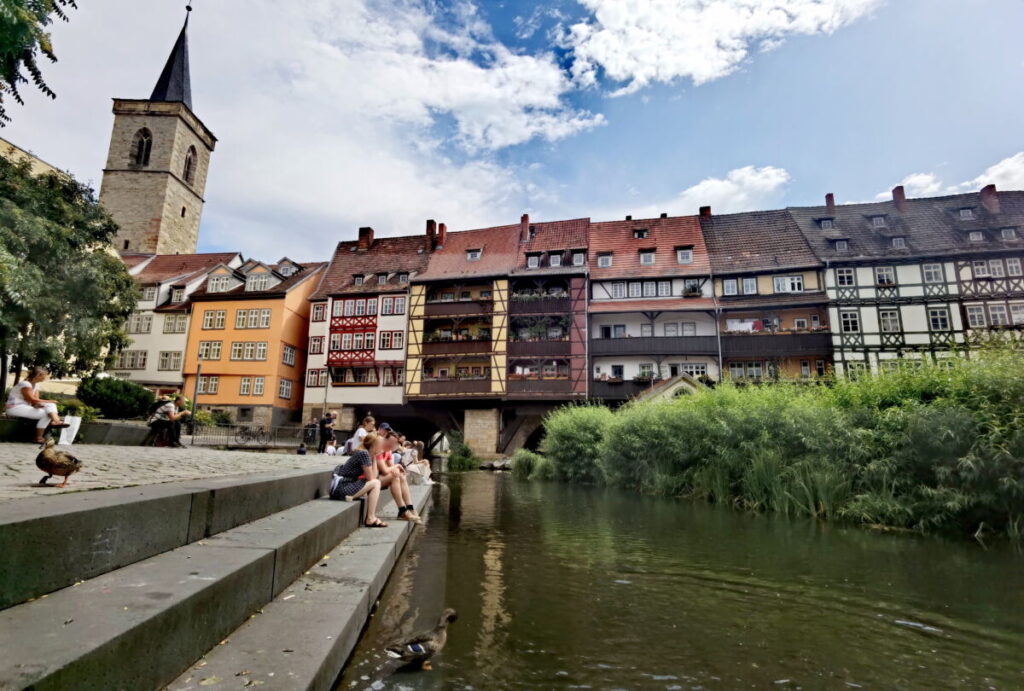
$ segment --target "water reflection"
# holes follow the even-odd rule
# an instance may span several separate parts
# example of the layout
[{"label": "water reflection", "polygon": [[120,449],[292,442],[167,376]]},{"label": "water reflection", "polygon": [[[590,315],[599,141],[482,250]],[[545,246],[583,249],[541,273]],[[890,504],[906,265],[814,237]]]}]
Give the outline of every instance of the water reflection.
[{"label": "water reflection", "polygon": [[[353,671],[363,666],[386,629],[414,612],[436,614],[445,604],[460,610],[460,620],[452,626],[449,645],[430,673],[385,678],[381,688],[730,688],[739,686],[956,688],[965,687],[1024,688],[1024,560],[1012,551],[928,538],[881,536],[858,529],[728,511],[689,502],[642,498],[614,491],[516,482],[506,476],[475,473],[453,479],[449,503],[435,508],[428,527],[384,595],[384,614],[370,627],[353,662]],[[351,671],[342,688],[368,683]],[[435,556],[447,549],[443,565]],[[445,583],[440,597],[436,580]]]}]

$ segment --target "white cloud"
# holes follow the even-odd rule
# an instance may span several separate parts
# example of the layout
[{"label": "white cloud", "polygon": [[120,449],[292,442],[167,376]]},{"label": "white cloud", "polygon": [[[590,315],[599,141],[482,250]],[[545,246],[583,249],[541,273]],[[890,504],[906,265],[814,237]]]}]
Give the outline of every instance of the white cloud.
[{"label": "white cloud", "polygon": [[[665,212],[671,215],[695,215],[701,206],[710,206],[715,214],[736,212],[779,207],[790,176],[786,170],[771,166],[757,167],[749,165],[729,171],[723,178],[708,177],[683,190],[673,197],[656,203],[639,206],[634,205],[625,211],[639,218],[650,218]],[[592,214],[595,221],[621,217],[621,207]]]},{"label": "white cloud", "polygon": [[778,47],[786,37],[796,35],[829,34],[865,16],[885,0],[578,0],[595,16],[570,26],[562,35],[563,45],[572,50],[575,60],[572,70],[576,83],[586,86],[597,84],[599,68],[611,79],[624,84],[615,94],[631,93],[653,82],[669,83],[679,78],[689,78],[699,85],[725,76],[738,69],[752,49],[769,50]]},{"label": "white cloud", "polygon": [[[912,173],[896,184],[904,186],[907,197],[923,197],[976,191],[989,184],[995,184],[998,190],[1024,190],[1024,152],[1019,152],[992,165],[975,178],[960,183],[947,185],[936,173]],[[891,191],[882,191],[875,196],[876,200],[885,200],[891,198]]]},{"label": "white cloud", "polygon": [[[461,2],[442,12],[431,0],[308,0],[298,5],[270,0],[249,0],[242,12],[235,3],[200,3],[189,22],[194,111],[220,138],[212,159],[201,237],[204,246],[237,249],[256,257],[326,258],[337,241],[352,236],[359,225],[373,225],[381,235],[419,233],[427,216],[463,227],[515,219],[532,198],[529,177],[543,174],[497,163],[492,152],[533,140],[555,141],[603,124],[603,117],[572,108],[565,99],[574,86],[550,53],[517,54],[498,42],[471,3]],[[170,48],[181,14],[180,6],[155,7],[137,13],[137,0],[97,0],[72,13],[71,22],[54,27],[54,41],[61,61],[45,70],[59,97],[55,103],[32,94],[25,109],[14,109],[15,124],[2,134],[98,186],[110,132],[109,97],[147,97]]]}]

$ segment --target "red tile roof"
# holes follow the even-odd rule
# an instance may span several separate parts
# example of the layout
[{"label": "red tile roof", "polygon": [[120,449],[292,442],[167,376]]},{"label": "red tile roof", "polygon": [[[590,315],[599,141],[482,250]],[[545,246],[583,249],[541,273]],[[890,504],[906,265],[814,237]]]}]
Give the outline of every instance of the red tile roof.
[{"label": "red tile roof", "polygon": [[[537,222],[527,223],[528,227],[527,238],[532,231],[533,238],[524,243],[520,243],[516,268],[524,271],[527,267],[527,255],[548,252],[564,252],[575,249],[586,250],[589,240],[590,218],[580,218],[550,222]],[[562,267],[551,267],[545,262],[537,269],[529,269],[529,273],[582,273],[586,267],[571,267],[571,256],[565,255]],[[516,230],[522,239],[522,224]]]},{"label": "red tile roof", "polygon": [[[299,270],[276,285],[262,291],[246,291],[244,283],[231,290],[213,293],[207,292],[207,281],[188,297],[193,301],[208,301],[256,298],[272,298],[283,297],[288,291],[310,279],[318,279],[320,272],[329,264],[325,262],[305,263],[294,262],[293,265],[299,267]],[[278,264],[265,265],[276,271],[282,266]]]},{"label": "red tile roof", "polygon": [[135,277],[137,282],[143,285],[163,282],[175,278],[182,278],[192,276],[200,272],[209,270],[219,265],[228,263],[237,257],[240,253],[226,253],[156,255]]},{"label": "red tile roof", "polygon": [[121,254],[120,257],[123,263],[130,269],[146,261],[155,256],[152,254]]},{"label": "red tile roof", "polygon": [[[408,285],[398,283],[397,273],[409,273],[411,279],[426,268],[430,256],[424,252],[425,236],[388,237],[375,239],[367,250],[358,250],[358,241],[343,241],[337,245],[334,255],[319,287],[310,298],[314,301],[323,300],[332,295],[355,293],[374,293],[404,291]],[[387,284],[380,285],[375,277],[379,273],[388,273]],[[360,286],[354,285],[354,277],[357,273],[365,276],[364,283]]]},{"label": "red tile roof", "polygon": [[[591,223],[589,233],[590,246],[589,259],[591,280],[652,277],[709,275],[710,265],[700,225],[696,216],[675,217]],[[675,252],[675,247],[693,247],[693,262],[689,264],[678,264]],[[641,265],[639,255],[641,249],[656,249],[656,263],[652,266]],[[613,252],[613,267],[601,269],[598,264],[598,254]],[[648,231],[646,239],[634,238],[635,229],[644,229]]]},{"label": "red tile roof", "polygon": [[605,300],[591,301],[588,306],[588,312],[593,313],[611,313],[649,311],[705,311],[715,309],[715,301],[710,298],[667,298],[653,299],[638,300]]},{"label": "red tile roof", "polygon": [[[448,232],[444,245],[438,246],[431,255],[426,271],[417,278],[421,280],[458,280],[467,278],[501,276],[508,275],[516,264],[519,251],[519,233],[520,225],[504,226],[454,232]],[[482,253],[479,260],[470,261],[466,258],[469,249],[480,249]]]}]

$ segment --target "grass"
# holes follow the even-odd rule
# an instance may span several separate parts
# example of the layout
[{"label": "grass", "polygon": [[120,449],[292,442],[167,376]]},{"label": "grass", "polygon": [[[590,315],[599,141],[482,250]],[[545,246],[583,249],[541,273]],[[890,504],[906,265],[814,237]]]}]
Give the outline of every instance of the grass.
[{"label": "grass", "polygon": [[615,412],[598,406],[569,406],[547,416],[542,451],[551,468],[542,470],[543,460],[532,457],[528,477],[550,477],[561,481],[611,485],[650,494],[697,497],[746,509],[931,532],[973,535],[980,530],[1020,539],[1024,529],[1024,356],[1018,350],[994,349],[955,359],[946,366],[928,363],[854,380],[836,380],[817,386],[790,381],[740,388],[726,382],[710,390],[672,401],[627,404]]}]

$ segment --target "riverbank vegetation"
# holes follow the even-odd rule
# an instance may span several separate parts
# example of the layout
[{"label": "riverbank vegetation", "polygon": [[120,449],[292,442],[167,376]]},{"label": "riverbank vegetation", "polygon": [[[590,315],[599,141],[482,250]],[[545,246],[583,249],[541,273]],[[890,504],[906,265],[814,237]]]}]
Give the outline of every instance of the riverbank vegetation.
[{"label": "riverbank vegetation", "polygon": [[649,494],[696,497],[741,508],[931,532],[971,534],[1001,533],[1019,540],[1024,532],[1024,358],[1019,351],[994,350],[939,365],[928,363],[853,380],[837,379],[824,385],[788,381],[742,388],[726,382],[713,389],[668,402],[629,404],[614,412],[598,406],[572,406],[555,411],[546,420],[540,458],[517,455],[514,470],[518,477],[604,484]]}]

